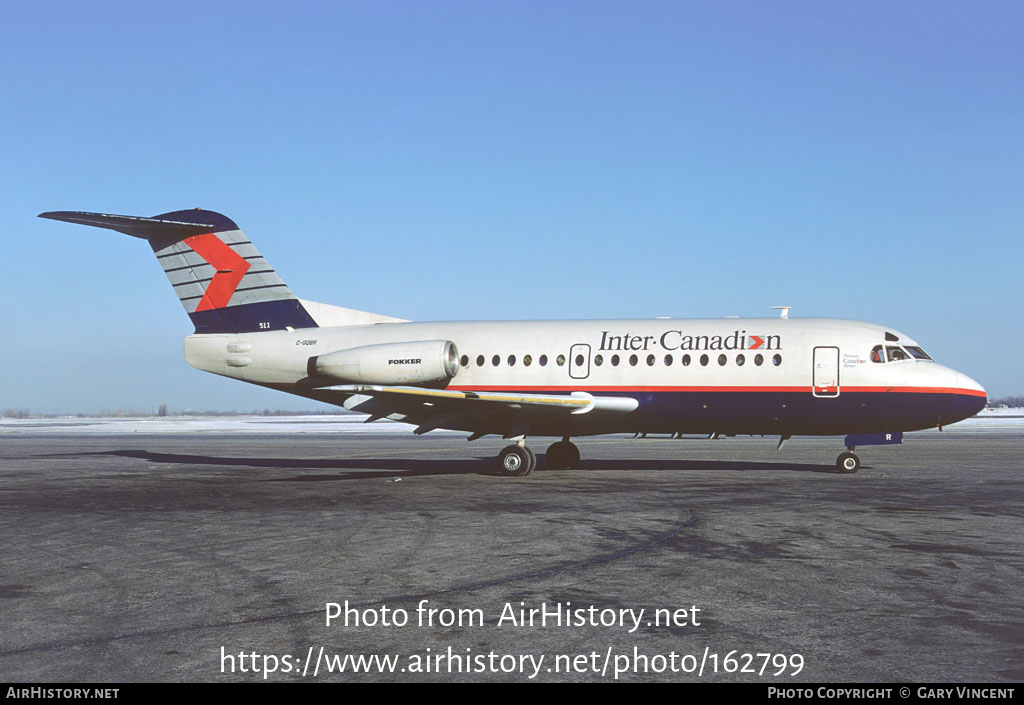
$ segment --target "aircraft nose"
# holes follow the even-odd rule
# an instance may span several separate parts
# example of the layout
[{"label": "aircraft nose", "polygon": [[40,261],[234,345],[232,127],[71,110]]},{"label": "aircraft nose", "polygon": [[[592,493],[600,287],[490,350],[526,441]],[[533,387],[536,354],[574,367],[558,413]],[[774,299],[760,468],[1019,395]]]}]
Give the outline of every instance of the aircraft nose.
[{"label": "aircraft nose", "polygon": [[987,392],[981,384],[968,376],[961,373],[957,373],[958,381],[958,386],[962,389],[980,393],[982,397],[987,398]]},{"label": "aircraft nose", "polygon": [[943,419],[945,423],[953,423],[973,416],[982,410],[987,405],[987,392],[981,384],[972,378],[959,372],[954,372],[955,388],[951,408],[947,409]]}]

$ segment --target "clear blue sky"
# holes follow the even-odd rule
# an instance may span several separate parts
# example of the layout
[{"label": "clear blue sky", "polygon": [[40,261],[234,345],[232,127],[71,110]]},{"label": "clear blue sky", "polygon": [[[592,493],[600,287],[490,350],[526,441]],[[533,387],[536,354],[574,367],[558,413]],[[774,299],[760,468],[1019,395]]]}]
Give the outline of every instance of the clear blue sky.
[{"label": "clear blue sky", "polygon": [[300,297],[414,319],[772,316],[771,304],[792,305],[794,316],[837,316],[888,324],[918,339],[936,358],[979,379],[994,396],[1024,393],[1021,269],[1024,250],[1024,6],[1017,2],[350,2],[7,2],[0,31],[2,153],[0,223],[4,337],[0,407],[50,412],[129,408],[313,408],[316,404],[194,371],[183,361],[181,340],[192,328],[145,243],[115,233],[37,219],[42,210],[86,210],[145,215],[198,206],[220,211],[237,221]]}]

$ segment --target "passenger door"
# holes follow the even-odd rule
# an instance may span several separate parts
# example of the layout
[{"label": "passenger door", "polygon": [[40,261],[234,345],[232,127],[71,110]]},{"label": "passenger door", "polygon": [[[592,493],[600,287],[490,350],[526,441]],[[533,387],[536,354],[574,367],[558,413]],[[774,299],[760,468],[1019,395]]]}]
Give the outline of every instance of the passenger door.
[{"label": "passenger door", "polygon": [[821,346],[813,348],[813,369],[812,392],[815,397],[831,398],[839,396],[840,391],[839,370],[839,348],[834,346]]}]

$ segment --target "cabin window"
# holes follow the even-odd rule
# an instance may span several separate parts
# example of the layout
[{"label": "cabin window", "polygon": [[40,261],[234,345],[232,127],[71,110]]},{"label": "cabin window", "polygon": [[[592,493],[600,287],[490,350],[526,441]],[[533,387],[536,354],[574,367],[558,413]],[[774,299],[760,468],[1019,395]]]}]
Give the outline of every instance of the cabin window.
[{"label": "cabin window", "polygon": [[780,354],[775,354],[772,359],[772,362],[774,366],[780,366],[782,362],[782,358]]},{"label": "cabin window", "polygon": [[500,362],[500,356],[495,354],[492,358],[492,365],[495,367],[499,366]]},{"label": "cabin window", "polygon": [[721,366],[725,366],[727,362],[727,356],[724,354],[720,354],[718,357],[718,364]]},{"label": "cabin window", "polygon": [[672,365],[673,361],[672,355],[667,354],[664,358],[664,362],[665,366],[669,367]]},{"label": "cabin window", "polygon": [[528,354],[523,356],[523,365],[529,367],[532,363],[532,356]]},{"label": "cabin window", "polygon": [[462,355],[460,359],[460,365],[463,367],[468,367],[469,363],[469,357],[465,355]]},{"label": "cabin window", "polygon": [[745,363],[745,356],[742,354],[738,354],[736,357],[736,362],[737,366],[743,366]]},{"label": "cabin window", "polygon": [[476,364],[478,367],[482,367],[485,363],[485,357],[482,355],[478,355],[476,359]]},{"label": "cabin window", "polygon": [[543,367],[546,366],[548,359],[546,355],[541,355],[539,358],[539,365]]},{"label": "cabin window", "polygon": [[762,354],[757,354],[754,359],[754,362],[756,366],[760,366],[764,363],[764,358]]},{"label": "cabin window", "polygon": [[708,362],[709,362],[709,358],[707,354],[702,354],[700,358],[700,362],[701,366],[707,366]]},{"label": "cabin window", "polygon": [[575,364],[578,368],[579,367],[583,366],[585,362],[585,358],[582,354],[578,354],[575,358]]},{"label": "cabin window", "polygon": [[603,356],[599,354],[597,354],[594,358],[594,362],[595,366],[601,366],[603,363]]},{"label": "cabin window", "polygon": [[682,362],[683,366],[689,366],[691,362],[691,356],[688,354],[684,354],[682,357]]},{"label": "cabin window", "polygon": [[516,356],[514,355],[509,355],[507,359],[509,367],[510,366],[514,366],[516,363]]},{"label": "cabin window", "polygon": [[620,356],[616,354],[612,356],[611,360],[611,364],[614,366],[618,366],[620,362]]},{"label": "cabin window", "polygon": [[562,366],[564,366],[565,362],[566,359],[564,355],[561,354],[557,356],[556,360],[556,364],[561,367]]},{"label": "cabin window", "polygon": [[649,354],[647,357],[646,361],[648,366],[652,366],[656,363],[656,358],[654,354]]}]

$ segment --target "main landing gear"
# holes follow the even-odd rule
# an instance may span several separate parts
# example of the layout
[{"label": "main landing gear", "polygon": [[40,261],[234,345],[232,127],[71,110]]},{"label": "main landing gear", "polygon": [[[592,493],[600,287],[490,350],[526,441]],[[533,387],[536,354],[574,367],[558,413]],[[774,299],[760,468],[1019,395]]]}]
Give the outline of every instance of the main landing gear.
[{"label": "main landing gear", "polygon": [[511,476],[527,476],[536,468],[536,454],[522,442],[504,448],[498,456],[499,466],[502,473]]},{"label": "main landing gear", "polygon": [[580,452],[577,446],[566,438],[553,444],[548,449],[545,458],[546,467],[549,469],[571,469],[580,463]]},{"label": "main landing gear", "polygon": [[[504,448],[498,456],[499,468],[502,474],[510,476],[527,476],[536,468],[537,460],[534,451],[525,445],[525,438]],[[576,466],[580,460],[579,448],[566,437],[550,446],[547,451],[545,458],[545,464],[548,469],[570,469]]]}]

